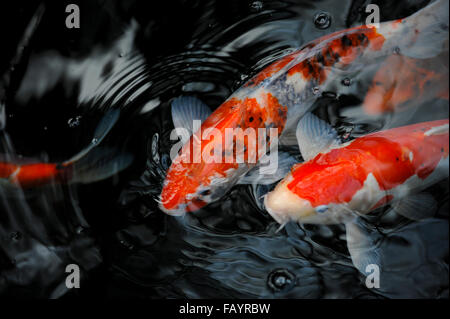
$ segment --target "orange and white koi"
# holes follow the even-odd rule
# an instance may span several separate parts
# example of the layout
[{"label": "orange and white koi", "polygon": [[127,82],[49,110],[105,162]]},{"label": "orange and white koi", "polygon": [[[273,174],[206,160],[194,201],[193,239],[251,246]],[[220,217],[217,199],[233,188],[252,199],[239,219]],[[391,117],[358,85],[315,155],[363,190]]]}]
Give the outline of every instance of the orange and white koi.
[{"label": "orange and white koi", "polygon": [[[336,134],[330,126],[309,113],[299,123],[300,149],[309,161],[293,166],[291,171],[276,187],[273,191],[266,195],[264,201],[266,209],[279,223],[284,224],[290,220],[306,223],[320,224],[345,222],[354,217],[354,213],[365,214],[379,207],[402,200],[423,190],[437,182],[449,176],[449,119],[420,123],[391,129],[362,136],[342,145],[336,140]],[[402,213],[415,213],[420,208],[416,207],[412,212],[398,211]]]},{"label": "orange and white koi", "polygon": [[367,274],[368,266],[379,266],[387,263],[385,245],[380,245],[380,235],[376,232],[360,217],[382,206],[391,205],[391,211],[413,220],[420,220],[432,217],[437,207],[436,202],[431,195],[422,191],[449,176],[449,119],[420,123],[386,130],[362,136],[344,144],[340,143],[335,130],[325,122],[310,114],[306,114],[299,123],[297,133],[300,149],[306,162],[294,165],[291,171],[273,190],[264,196],[264,205],[267,211],[282,227],[290,221],[306,224],[332,224],[341,223],[345,225],[347,246],[354,266],[363,274]]},{"label": "orange and white koi", "polygon": [[67,161],[59,163],[47,163],[34,161],[30,159],[14,159],[11,154],[2,155],[0,162],[0,187],[13,187],[18,186],[23,188],[27,188],[47,185],[51,183],[87,183],[101,180],[113,175],[126,167],[131,163],[132,157],[128,154],[119,154],[115,149],[98,146],[119,118],[119,110],[112,110],[107,113],[96,128],[91,142],[87,147]]},{"label": "orange and white koi", "polygon": [[[192,102],[191,98],[185,103],[178,101],[171,106],[174,125],[183,127],[194,120],[206,119],[198,130],[193,130],[191,138],[185,142],[182,151],[173,161],[167,173],[160,197],[160,208],[168,214],[177,215],[196,210],[220,198],[253,167],[248,158],[255,156],[259,160],[262,154],[249,154],[248,140],[243,140],[244,148],[244,163],[210,163],[203,160],[196,164],[192,159],[189,151],[197,141],[202,141],[200,154],[208,153],[217,147],[225,154],[234,153],[234,143],[226,143],[220,138],[203,138],[202,133],[209,130],[216,129],[226,137],[225,130],[239,128],[243,130],[277,128],[282,139],[290,129],[294,129],[300,118],[309,111],[317,95],[331,88],[336,91],[336,84],[345,71],[349,71],[375,60],[392,55],[396,48],[404,55],[423,58],[437,55],[444,49],[448,30],[448,1],[440,0],[405,19],[381,23],[378,29],[374,26],[360,26],[336,32],[313,41],[303,47],[271,64],[246,83],[232,95],[209,116],[201,102]],[[272,147],[270,139],[266,146]],[[258,135],[258,141],[265,138]]]}]

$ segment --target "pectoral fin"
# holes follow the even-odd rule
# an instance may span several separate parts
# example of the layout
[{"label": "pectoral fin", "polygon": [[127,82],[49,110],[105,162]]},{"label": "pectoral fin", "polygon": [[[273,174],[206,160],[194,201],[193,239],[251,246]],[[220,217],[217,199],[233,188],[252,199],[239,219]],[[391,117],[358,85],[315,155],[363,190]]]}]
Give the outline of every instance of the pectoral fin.
[{"label": "pectoral fin", "polygon": [[374,264],[380,267],[381,259],[379,247],[381,240],[381,234],[378,233],[376,229],[369,228],[364,223],[361,218],[359,218],[351,222],[346,223],[346,235],[347,245],[353,264],[362,274],[366,274],[366,270],[368,265]]},{"label": "pectoral fin", "polygon": [[420,193],[413,195],[409,196],[397,202],[392,205],[393,209],[396,213],[409,219],[417,221],[433,217],[438,208],[437,203],[433,196],[427,193]]},{"label": "pectoral fin", "polygon": [[300,151],[305,161],[307,161],[313,158],[318,154],[340,145],[340,141],[336,130],[327,123],[311,113],[307,113],[302,117],[297,126],[296,135]]},{"label": "pectoral fin", "polygon": [[193,126],[194,120],[203,122],[212,113],[209,107],[197,98],[192,96],[183,96],[175,99],[172,103],[171,113],[172,115],[172,120],[175,128],[186,128],[192,136],[194,128]]}]

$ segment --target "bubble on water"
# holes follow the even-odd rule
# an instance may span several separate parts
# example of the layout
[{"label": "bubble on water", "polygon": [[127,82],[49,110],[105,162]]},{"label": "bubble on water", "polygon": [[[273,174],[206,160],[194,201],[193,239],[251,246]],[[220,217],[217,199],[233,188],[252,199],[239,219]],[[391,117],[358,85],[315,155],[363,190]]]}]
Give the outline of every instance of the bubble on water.
[{"label": "bubble on water", "polygon": [[17,231],[10,233],[10,236],[9,236],[11,240],[17,241],[21,239],[22,238],[22,234],[18,231]]},{"label": "bubble on water", "polygon": [[322,29],[327,29],[331,24],[331,15],[328,13],[323,11],[315,14],[314,19],[314,23],[317,28]]},{"label": "bubble on water", "polygon": [[68,123],[69,127],[72,128],[76,127],[80,125],[80,121],[82,117],[80,116],[75,116],[77,117],[70,118],[67,123]]},{"label": "bubble on water", "polygon": [[263,7],[263,3],[260,1],[255,1],[250,4],[250,8],[252,12],[259,12],[261,11]]},{"label": "bubble on water", "polygon": [[268,282],[268,285],[274,292],[278,292],[283,290],[285,291],[292,288],[294,286],[295,282],[295,275],[290,272],[289,270],[285,269],[276,269],[269,274],[267,284]]},{"label": "bubble on water", "polygon": [[346,86],[350,86],[351,84],[351,79],[349,78],[345,78],[341,81],[342,85]]}]

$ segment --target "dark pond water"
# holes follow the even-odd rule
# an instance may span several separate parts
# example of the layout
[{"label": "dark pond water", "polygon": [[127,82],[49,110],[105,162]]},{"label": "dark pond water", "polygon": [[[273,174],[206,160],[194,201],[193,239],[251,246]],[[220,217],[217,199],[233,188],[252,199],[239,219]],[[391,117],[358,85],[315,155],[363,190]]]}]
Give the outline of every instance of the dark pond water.
[{"label": "dark pond water", "polygon": [[[121,108],[120,120],[102,143],[132,153],[135,161],[124,172],[102,181],[84,185],[55,185],[27,190],[0,188],[0,295],[26,297],[67,297],[207,298],[220,297],[245,298],[365,298],[404,297],[448,298],[448,180],[433,186],[430,191],[438,202],[438,210],[434,218],[418,223],[399,217],[381,219],[389,214],[389,208],[381,209],[368,219],[390,250],[389,270],[380,277],[386,285],[380,290],[366,288],[365,279],[352,264],[346,244],[344,226],[301,225],[290,223],[277,233],[278,225],[254,200],[263,189],[237,185],[221,200],[185,217],[170,217],[160,211],[156,203],[170,160],[171,100],[181,95],[195,95],[214,109],[250,77],[274,60],[316,38],[364,22],[366,1],[309,1],[185,0],[157,2],[130,0],[126,1],[78,1],[81,11],[81,29],[64,28],[66,0],[56,4],[44,1],[44,12],[17,64],[10,68],[19,41],[38,6],[24,1],[2,6],[1,32],[6,44],[0,64],[2,73],[10,77],[4,93],[5,111],[0,139],[1,153],[55,162],[70,158],[89,143],[97,123],[110,108]],[[342,132],[348,131],[355,137],[384,128],[387,122],[408,123],[448,117],[448,101],[439,101],[410,116],[368,118],[351,110],[362,101],[364,91],[324,97],[317,99],[317,111]],[[425,6],[429,1],[373,1],[381,7],[381,22],[405,17]],[[81,289],[65,289],[65,266],[71,263],[79,264],[82,272]]]}]

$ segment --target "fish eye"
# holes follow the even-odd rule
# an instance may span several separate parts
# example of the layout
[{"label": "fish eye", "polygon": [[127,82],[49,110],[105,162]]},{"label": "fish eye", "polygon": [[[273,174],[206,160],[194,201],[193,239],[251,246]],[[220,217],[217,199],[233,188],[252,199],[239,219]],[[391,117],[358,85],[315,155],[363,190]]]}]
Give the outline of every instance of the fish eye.
[{"label": "fish eye", "polygon": [[202,191],[198,194],[202,196],[207,196],[211,194],[211,190],[207,189]]},{"label": "fish eye", "polygon": [[326,205],[322,205],[317,207],[316,206],[315,211],[318,213],[323,213],[327,211],[328,210],[328,206]]}]

